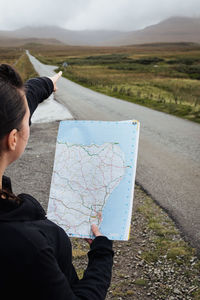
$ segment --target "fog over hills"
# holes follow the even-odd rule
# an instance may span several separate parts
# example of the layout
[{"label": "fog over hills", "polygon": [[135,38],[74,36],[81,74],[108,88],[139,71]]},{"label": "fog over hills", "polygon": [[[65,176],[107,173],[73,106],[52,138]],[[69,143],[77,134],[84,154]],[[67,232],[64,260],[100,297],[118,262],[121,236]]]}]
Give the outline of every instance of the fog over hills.
[{"label": "fog over hills", "polygon": [[117,31],[111,31],[101,30],[95,31],[89,30],[79,31],[67,30],[59,27],[53,26],[47,26],[45,27],[26,27],[13,31],[0,31],[0,41],[2,37],[23,39],[28,38],[51,39],[53,38],[62,43],[70,45],[102,45],[107,42],[109,43],[110,39],[122,37],[124,33]]},{"label": "fog over hills", "polygon": [[74,31],[54,26],[38,27],[26,27],[13,31],[0,31],[0,45],[4,45],[5,41],[14,39],[20,43],[20,39],[27,39],[38,42],[42,39],[42,43],[61,43],[70,45],[113,46],[150,43],[163,42],[189,42],[200,43],[200,18],[178,17],[172,17],[157,24],[145,28],[141,30],[126,32],[103,30],[93,30]]},{"label": "fog over hills", "polygon": [[145,28],[145,29],[129,33],[120,38],[110,40],[111,45],[141,44],[146,43],[169,42],[189,42],[200,43],[200,18],[178,17],[172,17],[159,23]]},{"label": "fog over hills", "polygon": [[43,39],[35,38],[17,38],[1,36],[0,34],[0,47],[14,47],[23,46],[29,44],[33,44],[56,45],[62,45],[63,43],[55,39],[49,39],[41,38]]}]

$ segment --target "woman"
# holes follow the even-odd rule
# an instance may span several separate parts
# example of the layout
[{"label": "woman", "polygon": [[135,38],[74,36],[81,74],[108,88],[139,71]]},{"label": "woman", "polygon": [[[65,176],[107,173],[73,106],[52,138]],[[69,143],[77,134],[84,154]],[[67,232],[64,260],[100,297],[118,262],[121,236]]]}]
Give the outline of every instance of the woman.
[{"label": "woman", "polygon": [[0,235],[1,239],[0,244],[0,294],[4,294],[3,299],[8,299],[63,300],[88,299],[92,300],[99,299],[105,299],[107,290],[110,285],[113,254],[111,242],[99,232],[98,227],[94,225],[92,227],[93,232],[96,237],[93,241],[88,241],[90,244],[90,250],[88,254],[89,260],[88,266],[81,281],[78,278],[76,272],[72,264],[71,242],[65,232],[58,226],[46,218],[45,212],[37,200],[30,195],[26,194],[21,194],[17,196],[13,195],[10,179],[3,175],[7,167],[21,156],[25,149],[29,138],[29,128],[31,117],[38,104],[48,97],[52,92],[56,90],[56,83],[62,73],[49,78],[45,77],[30,79],[24,86],[19,75],[13,68],[3,63],[0,67]]}]

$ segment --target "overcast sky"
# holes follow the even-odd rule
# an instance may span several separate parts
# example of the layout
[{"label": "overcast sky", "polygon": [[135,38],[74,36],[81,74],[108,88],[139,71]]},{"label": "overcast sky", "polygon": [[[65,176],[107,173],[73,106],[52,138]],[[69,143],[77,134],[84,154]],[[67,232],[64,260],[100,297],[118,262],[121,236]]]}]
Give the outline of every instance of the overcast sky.
[{"label": "overcast sky", "polygon": [[149,25],[157,23],[162,20],[171,16],[185,16],[200,17],[200,0],[0,0],[0,30],[11,30],[26,26],[56,25],[68,29],[78,30],[89,29],[107,29],[128,31],[131,30],[141,29]]}]

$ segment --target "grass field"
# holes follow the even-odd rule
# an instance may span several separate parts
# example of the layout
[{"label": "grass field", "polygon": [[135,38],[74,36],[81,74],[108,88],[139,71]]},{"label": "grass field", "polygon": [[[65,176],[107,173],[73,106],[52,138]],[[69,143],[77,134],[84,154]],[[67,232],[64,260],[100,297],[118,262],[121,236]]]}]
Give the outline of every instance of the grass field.
[{"label": "grass field", "polygon": [[[42,63],[57,65],[59,70],[63,70],[63,76],[87,87],[105,94],[116,97],[162,111],[200,123],[200,45],[183,43],[177,44],[156,44],[139,46],[121,47],[89,47],[55,46],[50,47],[42,46],[36,46],[29,48],[30,52],[38,58]],[[67,68],[62,67],[63,62],[68,62]]]},{"label": "grass field", "polygon": [[23,48],[15,48],[17,47],[10,48],[4,47],[0,47],[0,63],[6,63],[14,67],[20,74],[24,82],[25,81],[32,77],[38,76],[38,75],[34,69],[27,56],[25,53]]},{"label": "grass field", "polygon": [[12,65],[14,65],[19,58],[22,54],[23,53],[23,49],[14,47],[12,48],[4,47],[0,47],[0,63],[6,63]]}]

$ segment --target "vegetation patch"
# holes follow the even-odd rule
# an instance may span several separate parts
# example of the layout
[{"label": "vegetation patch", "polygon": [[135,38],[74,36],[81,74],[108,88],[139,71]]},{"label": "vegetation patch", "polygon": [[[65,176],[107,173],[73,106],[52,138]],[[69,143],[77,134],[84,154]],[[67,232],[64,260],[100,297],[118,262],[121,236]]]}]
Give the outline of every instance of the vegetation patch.
[{"label": "vegetation patch", "polygon": [[77,275],[80,281],[83,277],[84,273],[84,269],[78,268],[77,270],[76,268]]},{"label": "vegetation patch", "polygon": [[12,65],[14,65],[19,58],[24,52],[23,49],[14,47],[0,47],[0,63],[6,63]]},{"label": "vegetation patch", "polygon": [[30,78],[32,78],[38,76],[38,74],[33,67],[28,57],[22,48],[10,47],[11,48],[5,47],[0,47],[0,63],[5,63],[10,65],[14,67],[20,74],[24,82]]},{"label": "vegetation patch", "polygon": [[27,79],[33,78],[38,76],[38,74],[33,67],[33,66],[30,61],[27,55],[25,53],[23,54],[22,54],[15,64],[15,68],[17,69],[21,76],[23,80],[24,81],[29,80]]},{"label": "vegetation patch", "polygon": [[147,280],[143,279],[144,278],[140,278],[135,280],[135,284],[139,286],[146,286],[147,284]]},{"label": "vegetation patch", "polygon": [[72,250],[72,255],[74,259],[78,259],[85,256],[86,255],[88,251],[88,247],[86,247],[86,248],[82,246],[79,242],[79,239],[74,239],[74,246]]}]

